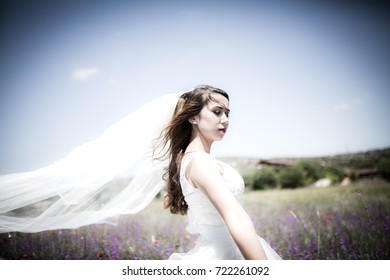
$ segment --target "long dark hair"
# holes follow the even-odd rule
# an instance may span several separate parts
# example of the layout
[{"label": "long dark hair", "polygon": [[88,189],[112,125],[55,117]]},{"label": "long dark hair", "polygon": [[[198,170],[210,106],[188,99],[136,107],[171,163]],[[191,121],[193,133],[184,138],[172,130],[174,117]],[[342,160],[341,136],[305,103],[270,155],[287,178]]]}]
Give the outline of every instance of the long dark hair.
[{"label": "long dark hair", "polygon": [[201,85],[181,95],[178,101],[171,120],[167,126],[162,132],[159,138],[158,147],[164,153],[158,158],[168,158],[169,163],[165,170],[163,177],[166,183],[166,194],[164,198],[164,207],[170,209],[171,213],[184,215],[187,213],[188,207],[183,195],[180,182],[180,166],[184,153],[190,142],[191,138],[192,128],[189,119],[199,114],[202,109],[213,99],[212,94],[221,94],[229,100],[228,94],[223,90],[206,85]]}]

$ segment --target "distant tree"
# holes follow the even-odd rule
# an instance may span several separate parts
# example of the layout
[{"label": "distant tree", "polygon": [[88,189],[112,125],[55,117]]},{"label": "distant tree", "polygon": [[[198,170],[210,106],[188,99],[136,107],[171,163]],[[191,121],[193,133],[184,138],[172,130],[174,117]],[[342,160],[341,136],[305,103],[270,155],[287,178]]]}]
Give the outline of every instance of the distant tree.
[{"label": "distant tree", "polygon": [[384,158],[386,159],[382,159],[378,165],[378,171],[380,176],[386,180],[390,181],[390,159],[388,158]]},{"label": "distant tree", "polygon": [[320,170],[321,168],[319,163],[315,161],[311,160],[301,160],[297,163],[297,167],[301,169],[303,171],[303,175],[305,183],[308,184],[317,181],[320,177],[321,172]]},{"label": "distant tree", "polygon": [[332,165],[325,168],[325,177],[331,179],[333,183],[334,182],[340,182],[342,179],[344,175],[343,170],[342,168],[336,165]]},{"label": "distant tree", "polygon": [[260,190],[272,188],[275,188],[277,183],[275,172],[272,168],[262,168],[255,173],[253,180],[252,186],[254,190]]},{"label": "distant tree", "polygon": [[242,172],[242,174],[241,175],[244,181],[244,185],[247,187],[251,187],[251,188],[253,187],[253,183],[256,172],[257,171],[250,170],[252,171],[248,171]]},{"label": "distant tree", "polygon": [[357,180],[359,176],[359,172],[356,170],[354,169],[349,172],[349,177],[352,181],[356,181]]},{"label": "distant tree", "polygon": [[286,168],[280,171],[280,182],[282,186],[282,188],[296,188],[303,185],[304,178],[302,169],[297,166],[291,166],[293,167]]}]

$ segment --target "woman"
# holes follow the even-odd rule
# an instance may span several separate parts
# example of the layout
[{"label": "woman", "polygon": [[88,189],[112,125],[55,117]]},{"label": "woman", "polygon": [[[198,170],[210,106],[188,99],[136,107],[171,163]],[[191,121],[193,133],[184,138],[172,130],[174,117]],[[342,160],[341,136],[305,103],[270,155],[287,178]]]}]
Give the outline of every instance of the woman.
[{"label": "woman", "polygon": [[214,141],[222,140],[227,131],[229,123],[229,95],[222,90],[209,86],[199,86],[181,96],[177,104],[172,119],[161,135],[159,147],[165,149],[165,156],[169,156],[169,164],[164,175],[167,182],[167,192],[165,205],[174,214],[188,214],[190,223],[188,229],[191,233],[200,235],[196,245],[191,251],[186,254],[174,253],[169,259],[280,259],[277,253],[261,238],[257,236],[251,220],[239,202],[244,188],[243,180],[237,172],[229,166],[217,160],[210,155],[211,147]]},{"label": "woman", "polygon": [[[199,233],[200,237],[194,249],[186,255],[172,254],[171,259],[185,258],[220,259],[276,259],[280,257],[264,241],[256,236],[252,223],[237,201],[243,190],[243,181],[237,172],[227,165],[214,159],[209,153],[213,142],[222,139],[227,130],[229,109],[228,96],[224,91],[208,86],[200,86],[188,92],[163,96],[145,105],[110,127],[99,137],[76,148],[64,158],[46,167],[34,171],[0,176],[0,232],[36,232],[60,229],[72,229],[91,224],[104,223],[116,224],[120,215],[137,213],[147,206],[162,189],[165,182],[161,179],[165,167],[165,178],[168,184],[166,206],[170,208],[172,213],[188,214],[190,223],[188,228],[192,234]],[[154,150],[155,138],[160,138],[160,145]],[[156,160],[152,151],[160,155],[164,160]]]}]

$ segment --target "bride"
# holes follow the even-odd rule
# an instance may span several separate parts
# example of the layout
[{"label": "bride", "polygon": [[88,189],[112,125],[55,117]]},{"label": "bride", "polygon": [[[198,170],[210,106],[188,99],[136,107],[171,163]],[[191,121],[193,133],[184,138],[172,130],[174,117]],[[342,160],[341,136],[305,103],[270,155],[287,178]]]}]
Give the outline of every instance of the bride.
[{"label": "bride", "polygon": [[208,86],[200,86],[180,96],[171,121],[162,133],[161,142],[164,147],[168,146],[166,153],[169,158],[169,164],[164,175],[168,185],[165,205],[172,213],[188,214],[190,232],[199,234],[199,238],[195,247],[186,254],[173,254],[169,259],[280,259],[277,253],[261,238],[257,236],[251,220],[238,201],[244,189],[243,180],[237,172],[229,166],[217,160],[209,154],[214,141],[222,140],[227,131],[229,123],[229,95],[222,90]]},{"label": "bride", "polygon": [[[73,228],[95,223],[108,223],[115,224],[119,215],[136,213],[146,207],[167,183],[164,204],[173,214],[187,214],[189,222],[187,229],[190,233],[199,235],[196,246],[187,253],[173,253],[169,259],[280,259],[279,255],[262,238],[257,236],[251,220],[240,204],[244,183],[238,172],[226,164],[217,160],[209,154],[214,141],[222,140],[228,129],[229,97],[223,90],[208,86],[199,86],[184,93],[167,95],[153,101],[134,112],[108,129],[100,137],[77,148],[63,159],[37,171],[5,175],[0,177],[0,232],[37,232],[47,230]],[[127,182],[118,187],[117,181]]]}]

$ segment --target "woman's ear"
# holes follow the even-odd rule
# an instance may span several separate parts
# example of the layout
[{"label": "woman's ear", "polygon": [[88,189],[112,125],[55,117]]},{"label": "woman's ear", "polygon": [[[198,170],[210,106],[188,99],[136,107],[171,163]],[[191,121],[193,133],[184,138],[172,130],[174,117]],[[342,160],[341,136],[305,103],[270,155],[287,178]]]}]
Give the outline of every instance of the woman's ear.
[{"label": "woman's ear", "polygon": [[190,118],[189,119],[188,121],[192,124],[197,124],[197,119],[195,116]]}]

